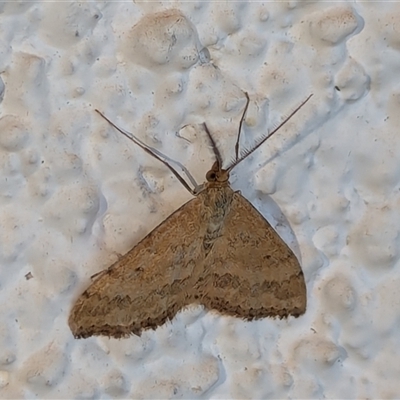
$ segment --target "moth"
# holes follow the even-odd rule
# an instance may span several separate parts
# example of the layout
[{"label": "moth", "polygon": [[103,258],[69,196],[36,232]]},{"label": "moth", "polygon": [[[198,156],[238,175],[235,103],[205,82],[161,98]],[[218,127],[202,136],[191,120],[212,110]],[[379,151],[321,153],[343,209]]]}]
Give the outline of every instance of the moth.
[{"label": "moth", "polygon": [[229,173],[276,132],[310,99],[311,95],[304,101],[270,133],[260,138],[251,149],[239,153],[239,141],[243,123],[250,99],[246,92],[247,101],[241,118],[235,148],[235,159],[224,169],[220,152],[212,135],[204,123],[204,128],[214,153],[215,161],[206,175],[206,183],[193,189],[177,171],[161,156],[131,134],[121,129],[96,109],[112,126],[165,165],[194,197],[162,222],[128,252],[107,269],[96,275],[92,283],[77,300],[70,313],[69,326],[75,338],[86,338],[96,334],[119,338],[134,334],[140,336],[143,330],[155,329],[174,317],[180,310],[192,304],[202,305],[209,310],[215,310],[222,314],[250,320],[268,317],[297,317],[306,311],[306,287],[302,270],[296,256],[259,212],[237,191],[232,190],[229,183]]}]

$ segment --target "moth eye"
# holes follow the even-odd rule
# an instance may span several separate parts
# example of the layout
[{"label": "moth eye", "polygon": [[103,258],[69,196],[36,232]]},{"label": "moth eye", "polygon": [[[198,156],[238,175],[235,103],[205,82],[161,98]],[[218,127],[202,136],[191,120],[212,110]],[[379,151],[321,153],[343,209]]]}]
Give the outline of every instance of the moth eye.
[{"label": "moth eye", "polygon": [[215,172],[211,170],[212,171],[208,171],[206,175],[206,180],[210,182],[216,180],[216,174]]}]

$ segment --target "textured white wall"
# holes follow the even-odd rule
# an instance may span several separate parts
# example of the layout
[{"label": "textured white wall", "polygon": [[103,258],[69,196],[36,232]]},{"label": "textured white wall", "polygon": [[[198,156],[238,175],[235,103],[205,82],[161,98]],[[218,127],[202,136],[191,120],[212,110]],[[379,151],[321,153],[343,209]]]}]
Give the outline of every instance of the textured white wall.
[{"label": "textured white wall", "polygon": [[[400,356],[399,190],[400,62],[400,3],[308,2],[243,3],[217,2],[31,2],[6,2],[0,5],[0,87],[3,93],[0,109],[0,392],[1,398],[391,398],[399,396]],[[230,181],[259,209],[301,258],[308,289],[308,309],[303,317],[282,321],[269,319],[247,323],[196,308],[181,312],[170,324],[138,337],[120,340],[101,338],[74,340],[67,324],[69,311],[77,297],[90,283],[90,276],[112,263],[190,197],[169,171],[112,129],[93,110],[98,107],[113,120],[173,159],[182,162],[201,183],[213,160],[202,130],[194,127],[205,121],[218,138],[226,158],[231,157],[240,115],[245,102],[243,90],[252,96],[243,143],[249,146],[310,93],[315,96],[274,138],[238,167]],[[181,11],[187,19],[163,18],[156,19],[150,14],[173,8]]]}]

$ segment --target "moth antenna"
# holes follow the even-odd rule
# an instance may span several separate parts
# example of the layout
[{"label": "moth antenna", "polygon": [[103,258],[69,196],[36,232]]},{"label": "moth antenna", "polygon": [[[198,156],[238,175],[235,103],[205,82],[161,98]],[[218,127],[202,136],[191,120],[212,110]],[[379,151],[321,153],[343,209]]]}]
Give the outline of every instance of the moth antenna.
[{"label": "moth antenna", "polygon": [[212,135],[211,134],[205,122],[203,125],[208,137],[210,140],[214,154],[219,165],[220,170],[222,167],[222,159],[221,154]]},{"label": "moth antenna", "polygon": [[247,111],[250,101],[250,100],[249,96],[247,92],[244,92],[247,99],[247,101],[243,112],[240,121],[238,131],[237,140],[235,146],[235,154],[236,156],[235,161],[237,161],[239,157],[239,149],[240,137],[242,129],[242,127]]},{"label": "moth antenna", "polygon": [[201,185],[199,185],[191,174],[189,170],[181,163],[178,161],[172,159],[161,152],[155,148],[152,147],[146,144],[142,141],[136,137],[135,138],[136,140],[146,147],[152,152],[156,154],[160,157],[178,166],[182,169],[189,180],[196,189],[194,190],[197,192],[196,188],[197,189],[201,187]]},{"label": "moth antenna", "polygon": [[166,166],[176,177],[179,181],[185,188],[187,190],[193,195],[197,194],[199,190],[199,184],[193,190],[185,180],[169,163],[165,161],[162,157],[168,158],[158,151],[157,150],[157,154],[151,150],[148,146],[135,137],[132,133],[125,131],[110,120],[102,113],[96,109],[94,110],[102,117],[112,126],[122,134],[129,139],[146,152],[158,160]]},{"label": "moth antenna", "polygon": [[238,158],[233,162],[227,167],[227,171],[229,172],[236,166],[245,159],[263,144],[266,140],[270,138],[298,112],[309,100],[314,94],[310,94],[307,98],[286,117],[277,127],[272,130],[272,132],[268,133],[260,138],[260,139],[256,141],[256,145],[252,148],[244,151],[244,153]]}]

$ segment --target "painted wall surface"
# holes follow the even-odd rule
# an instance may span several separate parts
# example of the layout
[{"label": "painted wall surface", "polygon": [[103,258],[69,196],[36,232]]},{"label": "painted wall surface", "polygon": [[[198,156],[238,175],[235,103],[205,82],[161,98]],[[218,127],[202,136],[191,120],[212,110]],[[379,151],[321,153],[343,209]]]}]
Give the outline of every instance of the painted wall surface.
[{"label": "painted wall surface", "polygon": [[[400,275],[399,266],[400,236],[400,4],[396,2],[140,2],[13,2],[0,3],[0,398],[223,398],[398,398],[400,394]],[[94,110],[98,110],[151,146],[186,166],[200,183],[214,160],[201,125],[204,121],[218,139],[225,160],[232,158],[239,120],[245,103],[245,91],[251,98],[241,145],[249,148],[312,92],[313,98],[276,135],[238,167],[231,176],[232,187],[242,193],[276,229],[300,259],[306,279],[308,304],[306,314],[297,319],[246,322],[195,307],[182,311],[172,322],[141,336],[119,340],[106,338],[74,339],[67,323],[71,306],[91,282],[90,277],[110,265],[191,197],[169,170],[109,126]]]}]

